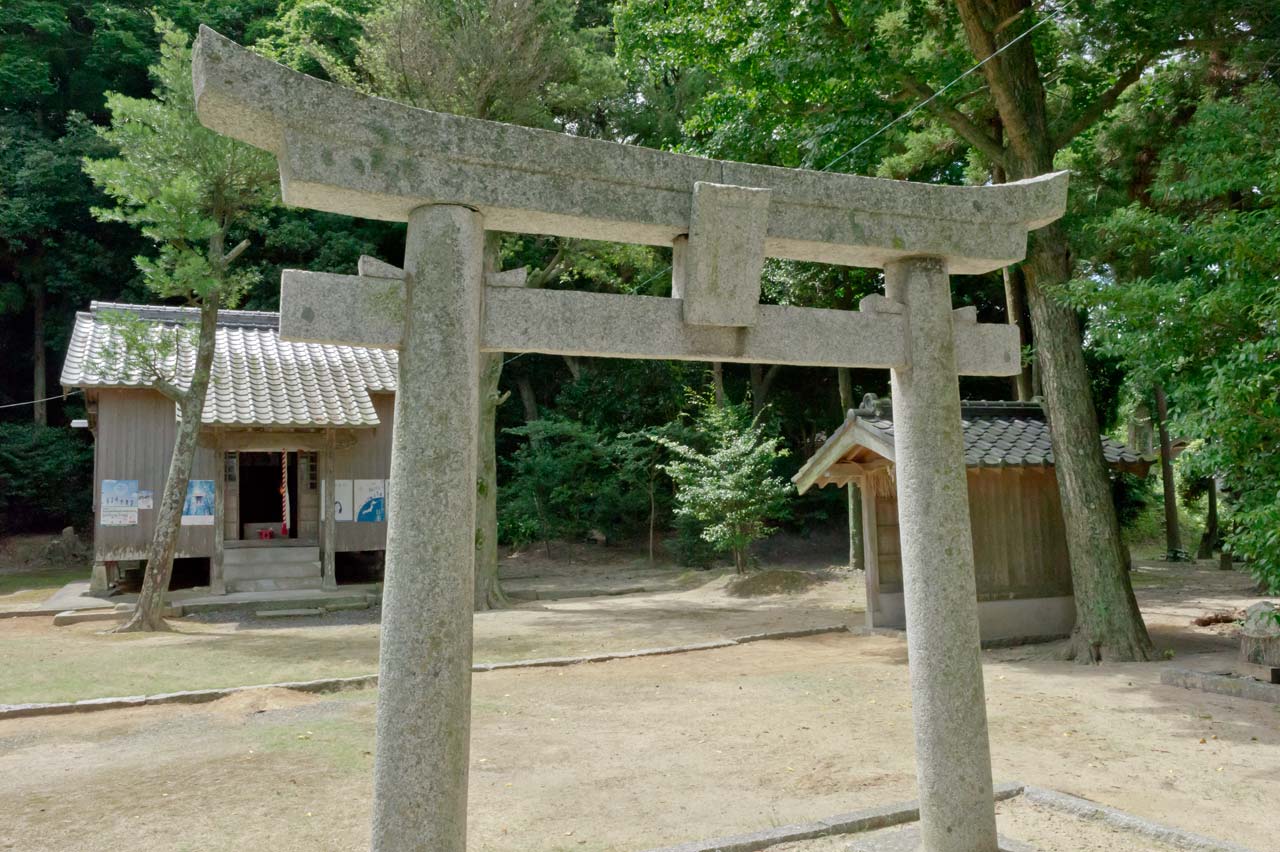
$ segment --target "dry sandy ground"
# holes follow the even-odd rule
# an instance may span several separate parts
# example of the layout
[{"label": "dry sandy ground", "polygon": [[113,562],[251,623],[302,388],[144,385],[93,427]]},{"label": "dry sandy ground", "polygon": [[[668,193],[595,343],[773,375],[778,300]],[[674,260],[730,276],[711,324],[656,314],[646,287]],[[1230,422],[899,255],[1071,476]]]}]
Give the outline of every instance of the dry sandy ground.
[{"label": "dry sandy ground", "polygon": [[[807,820],[914,797],[913,758],[904,642],[896,638],[836,635],[568,668],[494,672],[475,676],[470,845],[473,850],[631,850]],[[168,707],[0,722],[0,848],[28,850],[354,850],[366,847],[374,695],[364,692],[320,699],[289,694],[240,696],[202,707]],[[1280,800],[1280,707],[1159,686],[1159,663],[1087,667],[1041,659],[1036,650],[1010,649],[985,655],[995,777],[1056,788],[1179,827],[1265,850],[1274,849],[1274,804]],[[1179,655],[1230,648],[1222,628],[1192,628],[1182,612],[1234,608],[1248,600],[1244,577],[1178,569],[1192,590],[1181,596],[1169,581],[1143,591],[1153,632]],[[667,605],[655,606],[642,619],[658,634]],[[621,625],[643,623],[624,609],[612,612]],[[592,625],[608,615],[574,616]],[[786,610],[783,598],[766,602]]]}]

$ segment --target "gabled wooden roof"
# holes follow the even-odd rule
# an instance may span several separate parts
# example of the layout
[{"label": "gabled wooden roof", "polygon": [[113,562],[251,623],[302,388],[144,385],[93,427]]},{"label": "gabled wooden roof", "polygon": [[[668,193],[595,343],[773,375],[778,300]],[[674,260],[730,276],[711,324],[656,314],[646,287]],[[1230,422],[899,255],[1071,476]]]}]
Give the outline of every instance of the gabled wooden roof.
[{"label": "gabled wooden roof", "polygon": [[[1051,467],[1054,463],[1049,427],[1043,408],[1039,402],[968,401],[961,404],[966,466],[973,468]],[[895,461],[893,422],[889,402],[867,395],[861,407],[850,411],[844,422],[792,479],[801,494],[813,486],[842,485]],[[1105,459],[1111,467],[1144,475],[1153,461],[1136,453],[1124,445],[1103,435],[1102,444]]]}]

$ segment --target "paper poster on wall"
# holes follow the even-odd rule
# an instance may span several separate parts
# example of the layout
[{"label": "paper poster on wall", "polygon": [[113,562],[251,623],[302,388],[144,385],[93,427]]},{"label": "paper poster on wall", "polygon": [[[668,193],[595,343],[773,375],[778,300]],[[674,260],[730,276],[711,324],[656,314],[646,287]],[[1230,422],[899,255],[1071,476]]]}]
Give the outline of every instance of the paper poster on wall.
[{"label": "paper poster on wall", "polygon": [[181,520],[181,525],[207,525],[212,526],[213,522],[215,494],[214,480],[189,480]]},{"label": "paper poster on wall", "polygon": [[138,480],[102,480],[99,512],[100,526],[129,526],[138,524]]},{"label": "paper poster on wall", "polygon": [[153,509],[153,491],[149,490],[139,490],[137,493],[137,508],[149,510]]},{"label": "paper poster on wall", "polygon": [[335,480],[334,521],[353,521],[352,502],[353,484],[351,480]]},{"label": "paper poster on wall", "polygon": [[357,508],[356,517],[357,522],[385,522],[385,502],[384,481],[380,479],[376,480],[362,480],[355,480],[354,497]]}]

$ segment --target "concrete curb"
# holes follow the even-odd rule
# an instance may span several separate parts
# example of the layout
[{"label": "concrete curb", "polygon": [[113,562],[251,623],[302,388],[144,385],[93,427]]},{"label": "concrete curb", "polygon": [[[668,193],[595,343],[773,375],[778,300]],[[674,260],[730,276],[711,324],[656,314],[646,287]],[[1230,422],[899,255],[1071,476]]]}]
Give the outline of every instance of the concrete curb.
[{"label": "concrete curb", "polygon": [[[815,839],[835,835],[861,833],[905,824],[919,819],[918,801],[912,801],[865,809],[806,823],[794,824],[751,833],[685,843],[673,846],[650,849],[645,852],[757,852],[778,844]],[[1018,783],[995,785],[995,801],[1003,801],[1019,795],[1024,787]]]},{"label": "concrete curb", "polygon": [[1098,804],[1072,795],[1030,785],[1025,785],[1022,796],[1029,802],[1062,811],[1084,819],[1098,820],[1121,829],[1139,834],[1193,852],[1253,852],[1246,847],[1217,840],[1150,821],[1107,806]]},{"label": "concrete curb", "polygon": [[1280,704],[1280,685],[1266,683],[1247,677],[1232,674],[1203,672],[1175,667],[1170,667],[1161,671],[1160,680],[1162,684],[1229,696]]},{"label": "concrete curb", "polygon": [[[645,852],[760,852],[776,845],[837,835],[864,833],[911,823],[919,820],[918,801],[911,801],[862,810],[805,823],[789,825],[761,831],[650,849]],[[995,785],[994,797],[997,803],[1021,796],[1028,802],[1067,813],[1078,818],[1101,821],[1125,831],[1135,833],[1192,852],[1255,852],[1245,847],[1213,839],[1143,819],[1119,810],[1064,793],[1017,782]],[[1031,850],[1026,844],[1001,837],[1002,848]]]},{"label": "concrete curb", "polygon": [[269,689],[286,689],[294,691],[321,694],[376,686],[378,675],[362,675],[345,678],[334,678],[297,682],[290,682],[165,693],[146,696],[132,696],[91,699],[70,702],[0,705],[0,720],[28,717],[93,712],[104,710],[167,704],[197,704],[211,702],[238,693]]},{"label": "concrete curb", "polygon": [[[208,703],[236,693],[267,689],[285,689],[319,694],[377,686],[378,674],[342,678],[332,678],[298,682],[287,682],[168,693],[146,696],[111,697],[65,702],[0,705],[0,720],[28,717],[80,713],[153,705],[183,703],[191,704]],[[758,641],[778,640],[849,631],[845,624],[821,627],[761,633],[725,640],[678,646],[572,657],[549,658],[473,664],[473,673],[525,668],[558,667],[725,648]]]}]

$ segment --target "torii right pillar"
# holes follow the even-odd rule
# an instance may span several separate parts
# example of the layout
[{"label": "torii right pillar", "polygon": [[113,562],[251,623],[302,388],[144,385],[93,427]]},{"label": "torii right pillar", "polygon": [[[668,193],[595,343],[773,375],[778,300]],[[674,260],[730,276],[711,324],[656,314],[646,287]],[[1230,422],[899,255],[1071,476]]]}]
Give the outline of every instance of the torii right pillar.
[{"label": "torii right pillar", "polygon": [[904,592],[922,840],[924,852],[994,852],[998,849],[993,800],[993,786],[982,673],[976,589],[949,277],[945,260],[933,257],[909,257],[886,264],[886,297],[905,306],[908,364],[891,371],[891,380]]}]

